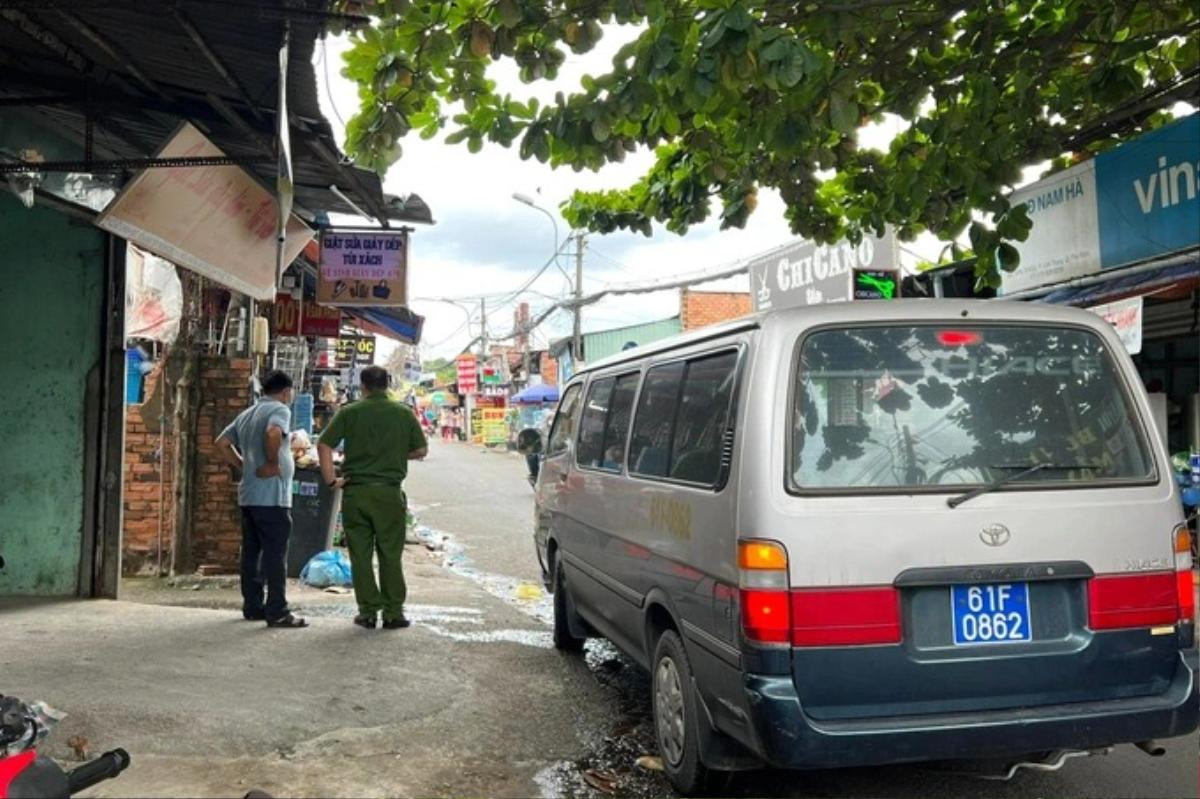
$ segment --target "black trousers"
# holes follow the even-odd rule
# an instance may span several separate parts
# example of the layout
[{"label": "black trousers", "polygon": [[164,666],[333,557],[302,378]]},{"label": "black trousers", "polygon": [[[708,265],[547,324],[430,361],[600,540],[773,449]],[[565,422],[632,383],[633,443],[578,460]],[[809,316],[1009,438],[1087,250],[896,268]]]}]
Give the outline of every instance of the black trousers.
[{"label": "black trousers", "polygon": [[[286,597],[286,553],[292,525],[290,508],[263,506],[243,506],[241,510],[242,518],[242,535],[241,583],[244,615],[250,618],[263,616],[272,621],[284,618],[289,612]],[[266,591],[266,600],[264,604],[264,586]]]}]

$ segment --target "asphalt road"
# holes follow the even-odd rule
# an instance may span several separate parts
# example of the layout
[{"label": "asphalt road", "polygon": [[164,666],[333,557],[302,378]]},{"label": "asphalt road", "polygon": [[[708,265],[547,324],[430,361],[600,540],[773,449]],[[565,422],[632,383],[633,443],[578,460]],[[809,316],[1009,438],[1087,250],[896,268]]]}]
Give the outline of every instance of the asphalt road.
[{"label": "asphalt road", "polygon": [[[1072,760],[1055,772],[1022,772],[1006,783],[981,779],[975,774],[983,764],[937,764],[808,772],[765,771],[735,776],[720,792],[731,796],[948,797],[1195,797],[1198,783],[1198,747],[1196,735],[1166,741],[1167,755],[1153,759],[1131,746],[1121,746],[1107,756]],[[450,535],[463,546],[469,571],[478,570],[481,581],[504,587],[538,580],[539,574],[532,543],[532,492],[526,482],[524,460],[515,455],[464,444],[445,444],[434,441],[429,459],[412,467],[406,489],[422,523]],[[604,642],[592,642],[587,653],[590,669],[611,703],[611,713],[597,714],[590,729],[581,736],[587,749],[577,760],[565,761],[542,777],[542,790],[552,794],[585,795],[592,792],[585,774],[616,777],[621,795],[662,796],[672,793],[662,777],[634,766],[637,756],[654,752],[647,679],[639,669]]]}]

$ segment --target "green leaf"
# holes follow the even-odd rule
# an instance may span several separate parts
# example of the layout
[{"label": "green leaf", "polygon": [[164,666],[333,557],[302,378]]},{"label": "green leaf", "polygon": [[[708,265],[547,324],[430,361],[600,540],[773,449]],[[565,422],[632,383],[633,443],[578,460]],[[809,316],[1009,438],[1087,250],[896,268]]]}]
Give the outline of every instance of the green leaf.
[{"label": "green leaf", "polygon": [[596,118],[591,124],[591,132],[596,141],[602,142],[607,141],[611,133],[611,125],[605,118]]},{"label": "green leaf", "polygon": [[836,131],[846,136],[854,134],[858,127],[860,116],[859,108],[857,104],[843,95],[836,93],[830,96],[830,122]]},{"label": "green leaf", "polygon": [[1020,255],[1016,247],[1006,242],[999,245],[997,249],[997,260],[1001,269],[1010,273],[1016,270],[1020,264]]}]

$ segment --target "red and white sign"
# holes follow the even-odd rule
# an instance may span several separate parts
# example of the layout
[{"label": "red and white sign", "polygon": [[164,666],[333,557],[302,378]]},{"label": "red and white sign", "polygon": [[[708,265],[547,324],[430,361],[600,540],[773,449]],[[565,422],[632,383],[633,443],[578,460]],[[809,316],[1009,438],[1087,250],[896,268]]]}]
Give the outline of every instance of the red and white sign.
[{"label": "red and white sign", "polygon": [[459,395],[473,394],[478,391],[477,365],[475,356],[465,354],[459,356],[456,362],[458,391]]},{"label": "red and white sign", "polygon": [[1124,346],[1130,354],[1138,354],[1142,348],[1143,308],[1143,296],[1130,298],[1088,308],[1092,312],[1100,316],[1113,325]]},{"label": "red and white sign", "polygon": [[[329,338],[336,338],[340,335],[341,319],[340,309],[320,306],[313,300],[305,300],[303,306],[302,335]],[[299,334],[300,321],[299,316],[300,304],[287,293],[278,293],[274,307],[275,335],[280,336],[295,336]]]}]

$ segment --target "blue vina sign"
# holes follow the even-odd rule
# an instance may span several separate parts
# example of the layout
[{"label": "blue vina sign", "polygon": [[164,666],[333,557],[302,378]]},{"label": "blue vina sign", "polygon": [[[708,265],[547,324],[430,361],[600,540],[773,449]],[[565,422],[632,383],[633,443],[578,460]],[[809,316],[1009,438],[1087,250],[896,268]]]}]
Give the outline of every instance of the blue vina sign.
[{"label": "blue vina sign", "polygon": [[1200,114],[1194,114],[1096,157],[1096,176],[1101,268],[1108,268],[1200,245]]}]

